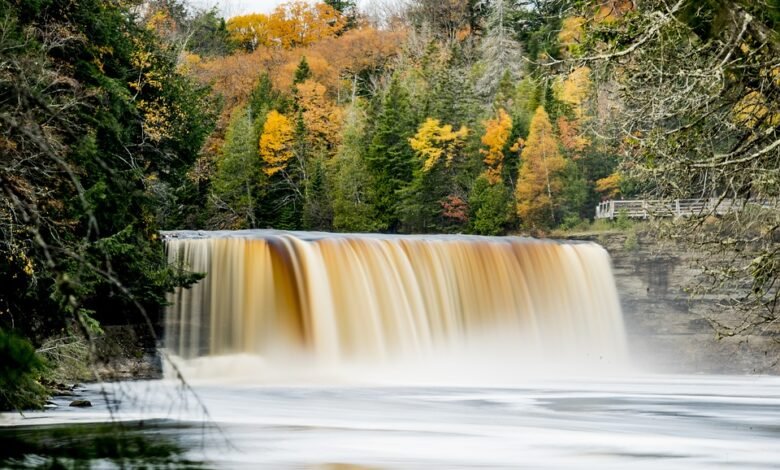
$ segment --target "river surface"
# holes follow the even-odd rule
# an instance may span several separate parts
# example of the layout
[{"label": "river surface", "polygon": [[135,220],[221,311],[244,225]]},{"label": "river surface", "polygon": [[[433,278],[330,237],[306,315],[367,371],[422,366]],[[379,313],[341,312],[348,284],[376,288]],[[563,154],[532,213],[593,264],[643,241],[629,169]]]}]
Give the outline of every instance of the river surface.
[{"label": "river surface", "polygon": [[[43,412],[0,415],[0,468],[35,466],[58,446],[57,439],[69,440],[74,449],[106,432],[79,423],[123,421],[122,433],[132,436],[134,446],[168,444],[176,455],[173,466],[199,468],[384,468],[435,469],[472,468],[740,468],[780,468],[780,377],[642,376],[631,378],[587,380],[538,380],[510,387],[406,386],[274,386],[239,383],[193,383],[195,395],[173,381],[137,382],[86,386],[79,394],[93,402],[93,408],[68,408],[70,397],[54,400],[58,406]],[[111,452],[84,453],[75,462],[96,468],[112,468],[118,465]],[[36,450],[30,442],[41,429],[50,434],[38,439],[47,450]],[[65,423],[74,433],[50,435]],[[60,444],[62,458],[78,457]],[[140,460],[128,460],[131,467]]]}]

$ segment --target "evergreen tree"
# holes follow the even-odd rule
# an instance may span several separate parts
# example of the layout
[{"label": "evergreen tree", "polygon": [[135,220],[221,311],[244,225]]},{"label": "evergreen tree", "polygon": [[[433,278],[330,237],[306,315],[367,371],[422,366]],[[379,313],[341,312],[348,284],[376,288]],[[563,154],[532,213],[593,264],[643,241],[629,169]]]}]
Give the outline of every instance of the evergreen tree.
[{"label": "evergreen tree", "polygon": [[312,73],[306,58],[306,56],[302,56],[298,66],[295,71],[293,80],[293,84],[296,85],[302,83],[308,79],[312,78]]},{"label": "evergreen tree", "polygon": [[332,222],[333,214],[330,202],[328,185],[324,157],[319,157],[314,159],[310,164],[311,170],[305,189],[305,199],[303,207],[303,227],[308,230],[326,231],[332,229]]},{"label": "evergreen tree", "polygon": [[330,169],[332,184],[331,189],[333,212],[333,227],[339,231],[364,232],[372,232],[384,229],[378,219],[374,204],[374,183],[367,166],[365,157],[368,146],[366,142],[368,123],[363,104],[360,100],[347,111],[341,144],[336,155],[332,161]]},{"label": "evergreen tree", "polygon": [[412,181],[415,165],[413,152],[408,139],[413,135],[415,126],[407,93],[402,87],[398,78],[394,77],[391,81],[382,103],[381,111],[377,117],[376,126],[368,153],[367,163],[374,179],[376,192],[376,208],[382,224],[392,231],[397,231],[399,227],[398,204],[398,192]]},{"label": "evergreen tree", "polygon": [[509,191],[503,182],[491,183],[486,174],[482,174],[475,182],[469,196],[470,222],[470,231],[475,234],[486,235],[499,235],[505,232],[507,224],[511,215],[511,197]]},{"label": "evergreen tree", "polygon": [[264,185],[265,178],[261,166],[261,160],[258,155],[258,137],[254,127],[251,114],[245,107],[235,111],[227,130],[222,151],[212,183],[215,214],[211,223],[221,228],[232,229],[253,228],[258,227],[259,203],[262,197],[261,189]]},{"label": "evergreen tree", "polygon": [[357,27],[358,13],[357,4],[355,0],[324,0],[324,3],[330,6],[341,14],[346,20],[344,31]]}]

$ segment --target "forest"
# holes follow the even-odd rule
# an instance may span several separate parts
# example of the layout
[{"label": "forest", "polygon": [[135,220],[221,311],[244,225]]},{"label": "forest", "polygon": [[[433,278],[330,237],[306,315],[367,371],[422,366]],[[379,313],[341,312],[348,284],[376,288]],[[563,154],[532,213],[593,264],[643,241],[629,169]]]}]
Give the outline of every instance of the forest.
[{"label": "forest", "polygon": [[[639,196],[738,198],[777,203],[780,185],[780,68],[779,1],[485,0],[413,0],[367,13],[351,0],[288,1],[271,12],[222,18],[217,10],[199,10],[181,0],[0,0],[0,385],[0,409],[42,406],[46,381],[65,347],[85,356],[95,352],[89,339],[101,336],[105,325],[143,324],[152,337],[158,334],[167,292],[201,278],[167,263],[159,231],[177,229],[229,230],[259,228],[313,231],[547,236],[588,227],[601,200]],[[752,320],[774,323],[778,272],[778,211],[758,210],[743,219],[705,217],[658,229],[721,253],[737,253],[731,266],[712,270],[713,282],[734,282],[746,288],[745,305],[759,310]]]}]

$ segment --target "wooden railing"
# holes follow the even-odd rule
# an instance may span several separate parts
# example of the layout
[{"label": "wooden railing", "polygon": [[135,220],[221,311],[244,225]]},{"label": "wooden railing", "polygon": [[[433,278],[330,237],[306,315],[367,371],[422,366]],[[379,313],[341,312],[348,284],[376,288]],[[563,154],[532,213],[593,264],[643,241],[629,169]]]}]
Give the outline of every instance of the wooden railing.
[{"label": "wooden railing", "polygon": [[[745,200],[712,198],[706,199],[652,200],[610,200],[600,203],[596,209],[595,219],[614,219],[621,214],[633,219],[646,219],[650,217],[685,217],[705,215],[723,215],[730,212],[741,211],[745,205]],[[756,202],[755,204],[765,207],[770,207],[765,203]]]}]

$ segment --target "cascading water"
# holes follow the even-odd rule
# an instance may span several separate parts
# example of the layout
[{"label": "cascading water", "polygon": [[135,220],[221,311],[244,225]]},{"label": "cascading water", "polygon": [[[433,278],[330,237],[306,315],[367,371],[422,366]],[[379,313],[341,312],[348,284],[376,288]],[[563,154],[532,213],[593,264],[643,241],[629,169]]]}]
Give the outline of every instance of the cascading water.
[{"label": "cascading water", "polygon": [[289,367],[289,357],[305,358],[307,364],[343,365],[355,363],[379,365],[398,360],[421,362],[438,355],[463,358],[484,353],[512,365],[546,360],[579,361],[617,366],[625,358],[625,341],[621,313],[607,252],[593,243],[564,243],[512,237],[347,235],[256,230],[233,232],[166,232],[169,261],[188,270],[206,273],[205,278],[190,289],[180,289],[171,295],[166,324],[166,348],[180,358],[244,354]]}]

